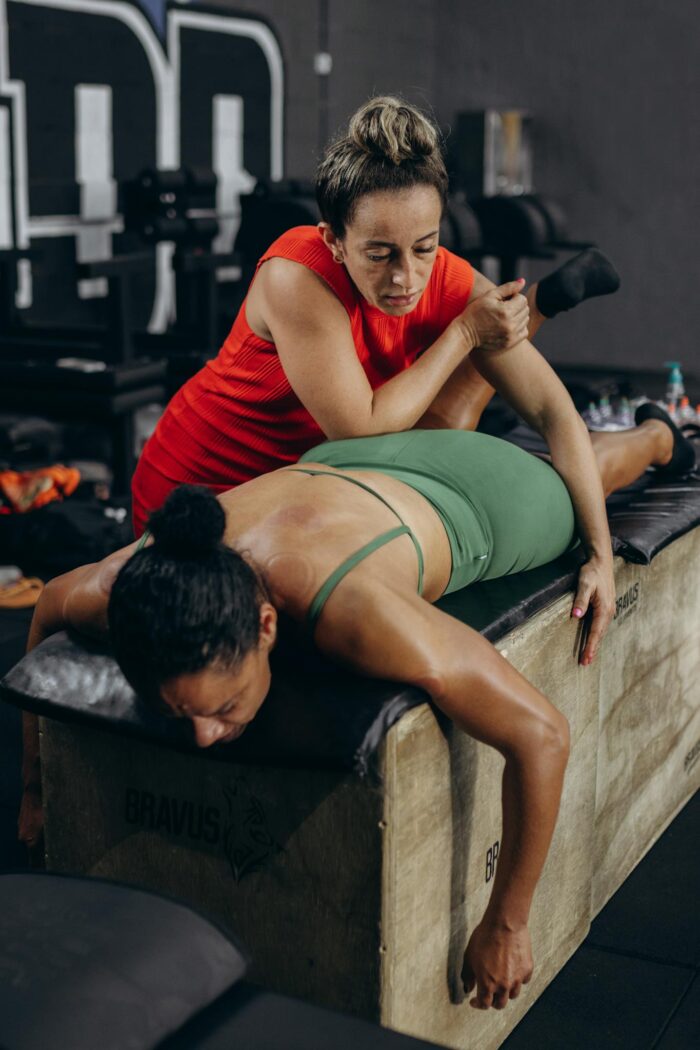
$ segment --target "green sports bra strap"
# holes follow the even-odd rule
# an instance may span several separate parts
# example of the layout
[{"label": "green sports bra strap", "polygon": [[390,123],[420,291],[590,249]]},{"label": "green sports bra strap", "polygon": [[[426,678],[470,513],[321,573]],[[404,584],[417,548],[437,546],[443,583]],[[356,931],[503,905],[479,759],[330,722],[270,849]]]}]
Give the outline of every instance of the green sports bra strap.
[{"label": "green sports bra strap", "polygon": [[410,534],[410,530],[407,525],[403,524],[376,537],[347,558],[333,571],[320,588],[313,599],[307,615],[307,626],[312,634],[326,602],[331,593],[347,574],[358,564],[376,550],[401,535]]},{"label": "green sports bra strap", "polygon": [[[371,487],[358,480],[347,475],[324,470],[297,468],[291,467],[290,471],[300,472],[310,475],[321,475],[335,477],[353,484],[368,492],[385,505],[405,527],[405,534],[409,535],[416,552],[418,564],[418,584],[417,589],[419,595],[423,593],[424,559],[421,547],[409,526],[406,526],[400,515],[395,509],[384,497]],[[385,532],[382,536],[388,535]]]},{"label": "green sports bra strap", "polygon": [[139,540],[135,553],[141,550],[145,545],[150,536],[149,530],[145,530]]}]

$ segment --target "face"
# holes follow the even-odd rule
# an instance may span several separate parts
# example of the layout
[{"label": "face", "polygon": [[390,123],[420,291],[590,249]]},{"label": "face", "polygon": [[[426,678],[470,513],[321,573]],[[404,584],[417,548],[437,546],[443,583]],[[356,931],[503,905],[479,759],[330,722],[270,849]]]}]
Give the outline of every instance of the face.
[{"label": "face", "polygon": [[215,743],[229,742],[239,737],[258,712],[269,690],[271,682],[269,655],[275,641],[277,617],[274,607],[264,602],[260,610],[260,635],[258,643],[233,670],[212,666],[168,680],[161,686],[161,697],[176,717],[185,717],[192,720],[196,742],[199,747],[207,747]]},{"label": "face", "polygon": [[416,186],[402,191],[385,191],[364,195],[358,202],[352,222],[347,227],[343,238],[337,238],[327,223],[321,223],[319,228],[336,261],[344,264],[354,284],[367,302],[392,316],[404,316],[415,308],[430,278],[436,255],[441,215],[441,201],[437,190],[431,186]]}]

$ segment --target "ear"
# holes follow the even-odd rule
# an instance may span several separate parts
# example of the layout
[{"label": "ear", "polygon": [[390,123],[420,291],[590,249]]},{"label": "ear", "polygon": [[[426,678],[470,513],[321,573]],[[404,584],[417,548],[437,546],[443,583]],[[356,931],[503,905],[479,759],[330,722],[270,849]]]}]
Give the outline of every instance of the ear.
[{"label": "ear", "polygon": [[260,607],[259,616],[259,636],[258,645],[269,652],[274,646],[276,640],[278,619],[275,607],[270,602],[263,602]]},{"label": "ear", "polygon": [[330,225],[323,221],[318,224],[318,228],[325,243],[333,255],[334,260],[339,263],[343,261],[343,249],[342,240],[335,234]]}]

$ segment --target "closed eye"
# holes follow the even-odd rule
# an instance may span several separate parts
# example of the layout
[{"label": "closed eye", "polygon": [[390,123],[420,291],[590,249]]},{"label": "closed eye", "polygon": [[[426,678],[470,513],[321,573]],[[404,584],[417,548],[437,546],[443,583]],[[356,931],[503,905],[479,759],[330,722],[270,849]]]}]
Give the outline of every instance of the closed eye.
[{"label": "closed eye", "polygon": [[222,708],[216,712],[216,716],[225,715],[229,713],[235,708],[237,703],[237,699],[232,699]]},{"label": "closed eye", "polygon": [[[382,255],[374,254],[368,254],[367,258],[373,262],[381,262],[390,260],[393,253],[387,253]],[[429,247],[417,248],[414,249],[415,254],[422,255],[428,255],[433,253],[436,251],[437,245],[433,245]]]}]

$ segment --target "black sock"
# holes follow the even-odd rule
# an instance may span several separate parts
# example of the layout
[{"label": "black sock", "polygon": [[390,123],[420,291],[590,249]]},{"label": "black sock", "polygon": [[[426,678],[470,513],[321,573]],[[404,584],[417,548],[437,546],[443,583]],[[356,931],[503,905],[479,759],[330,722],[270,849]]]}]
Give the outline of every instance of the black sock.
[{"label": "black sock", "polygon": [[596,248],[589,248],[579,254],[539,282],[536,295],[536,304],[541,313],[549,319],[559,313],[570,309],[586,299],[615,292],[620,287],[620,278],[612,264],[602,252]]}]

